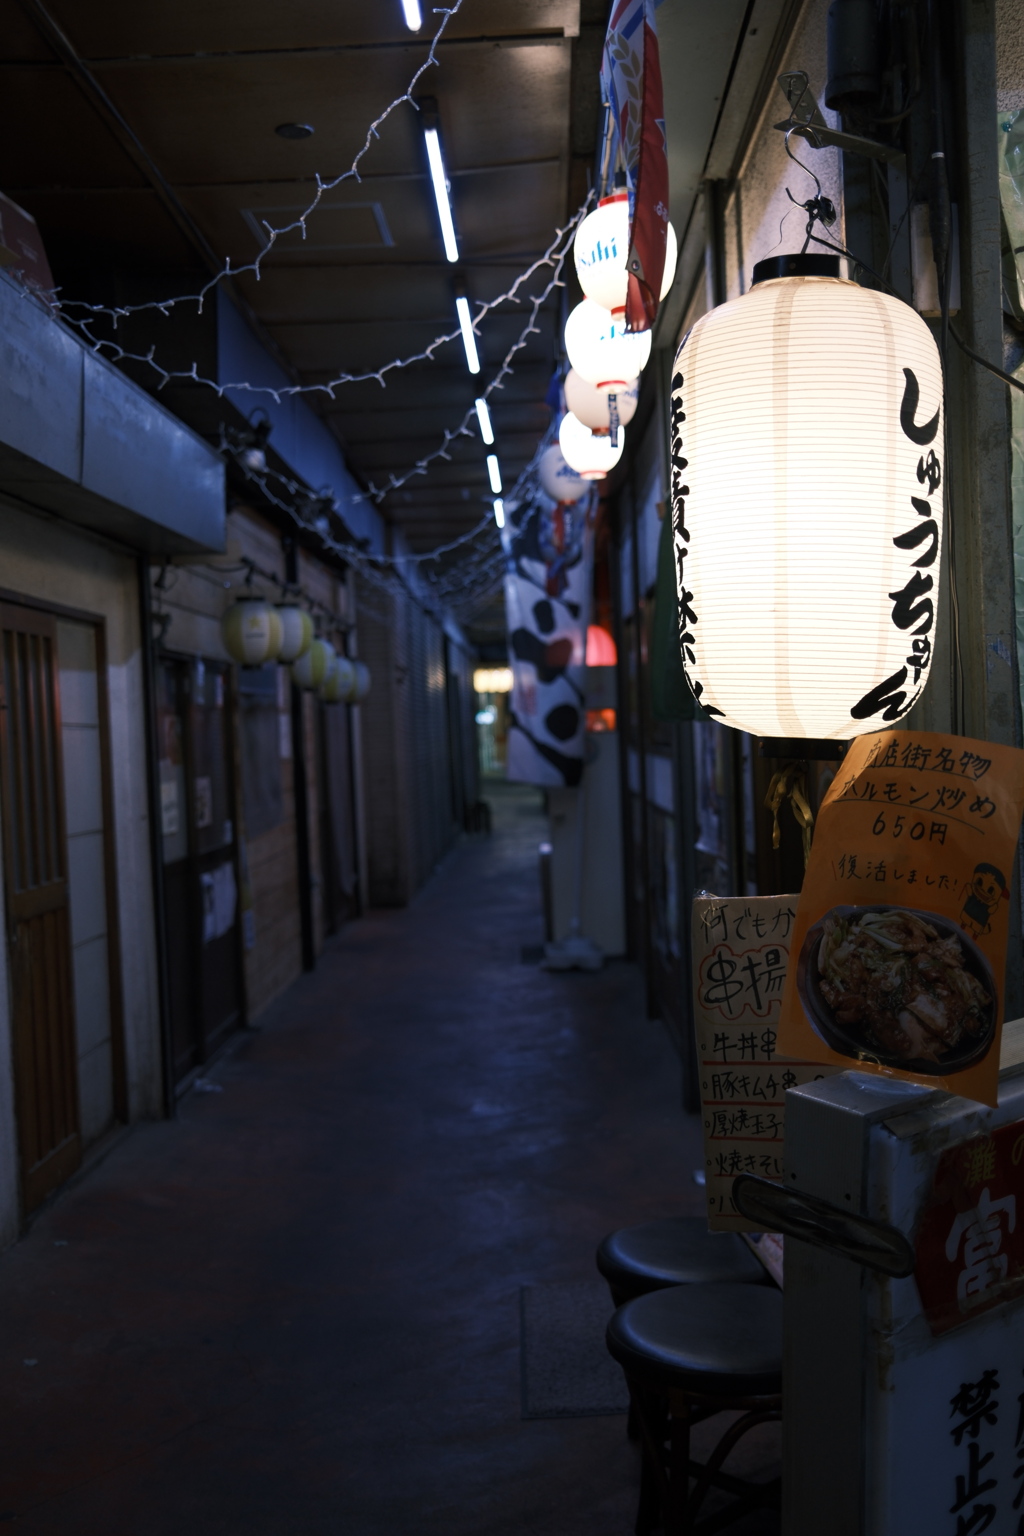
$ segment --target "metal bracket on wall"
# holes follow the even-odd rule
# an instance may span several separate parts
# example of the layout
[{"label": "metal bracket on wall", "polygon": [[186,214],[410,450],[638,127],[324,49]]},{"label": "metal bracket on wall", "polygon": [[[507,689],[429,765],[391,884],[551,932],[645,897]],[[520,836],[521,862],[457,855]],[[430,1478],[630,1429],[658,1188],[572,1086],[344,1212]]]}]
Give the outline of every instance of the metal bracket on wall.
[{"label": "metal bracket on wall", "polygon": [[809,78],[805,71],[788,71],[778,76],[778,82],[790,105],[790,114],[787,119],[774,125],[776,129],[803,137],[815,149],[830,146],[883,161],[896,168],[906,177],[906,158],[904,152],[897,147],[861,136],[830,128],[824,119],[810,90]]}]

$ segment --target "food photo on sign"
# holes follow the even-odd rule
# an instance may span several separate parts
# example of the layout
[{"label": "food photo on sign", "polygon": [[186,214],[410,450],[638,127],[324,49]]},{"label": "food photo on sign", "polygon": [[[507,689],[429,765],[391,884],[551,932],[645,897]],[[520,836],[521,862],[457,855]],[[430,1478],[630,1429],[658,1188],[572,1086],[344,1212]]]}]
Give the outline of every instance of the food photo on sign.
[{"label": "food photo on sign", "polygon": [[1024,805],[1024,751],[952,735],[893,730],[858,738],[852,743],[822,803],[797,912],[779,1026],[779,1049],[793,1055],[922,1083],[994,1106],[996,1101],[1009,921],[1009,886]]}]

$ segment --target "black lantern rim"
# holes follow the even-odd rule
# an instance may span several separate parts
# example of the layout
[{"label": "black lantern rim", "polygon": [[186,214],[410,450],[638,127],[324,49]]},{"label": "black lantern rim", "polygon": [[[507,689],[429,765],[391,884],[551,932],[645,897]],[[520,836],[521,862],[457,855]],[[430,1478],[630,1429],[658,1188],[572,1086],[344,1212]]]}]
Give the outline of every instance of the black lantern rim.
[{"label": "black lantern rim", "polygon": [[752,279],[753,284],[773,279],[792,277],[829,277],[839,279],[849,279],[849,259],[838,255],[820,253],[792,253],[765,258],[754,265]]}]

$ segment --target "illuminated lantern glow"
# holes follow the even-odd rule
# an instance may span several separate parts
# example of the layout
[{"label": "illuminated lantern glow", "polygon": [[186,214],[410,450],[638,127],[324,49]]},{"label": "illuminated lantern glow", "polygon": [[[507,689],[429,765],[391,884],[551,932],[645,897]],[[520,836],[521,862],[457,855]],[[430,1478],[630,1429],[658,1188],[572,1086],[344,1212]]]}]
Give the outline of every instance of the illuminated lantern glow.
[{"label": "illuminated lantern glow", "polygon": [[586,298],[571,311],[566,323],[564,337],[566,350],[571,366],[583,380],[608,392],[626,388],[639,374],[649,359],[651,348],[651,331],[632,333],[626,332],[624,315],[615,316],[592,300]]},{"label": "illuminated lantern glow", "polygon": [[368,696],[371,686],[371,676],[368,666],[360,660],[355,660],[352,664],[355,676],[355,680],[353,692],[349,697],[348,702],[356,704],[361,703]]},{"label": "illuminated lantern glow", "polygon": [[587,493],[587,481],[568,465],[558,444],[551,444],[543,453],[538,463],[538,478],[545,493],[557,502],[577,502]]},{"label": "illuminated lantern glow", "polygon": [[613,666],[617,665],[617,647],[611,634],[602,626],[590,624],[587,631],[586,665],[590,667]]},{"label": "illuminated lantern glow", "polygon": [[277,605],[277,612],[282,628],[282,642],[276,659],[282,664],[289,664],[295,661],[309,649],[313,639],[313,626],[311,617],[307,611],[295,604]]},{"label": "illuminated lantern glow", "polygon": [[226,650],[233,660],[244,666],[260,666],[278,657],[282,641],[282,625],[277,609],[262,598],[245,598],[228,607],[221,620],[221,636]]},{"label": "illuminated lantern glow", "polygon": [[355,685],[355,673],[353,665],[348,658],[335,653],[329,662],[321,693],[324,703],[333,704],[347,701]]},{"label": "illuminated lantern glow", "polygon": [[683,664],[700,704],[723,723],[758,736],[841,740],[890,726],[909,712],[929,676],[941,569],[943,440],[942,376],[938,351],[926,323],[906,303],[848,280],[838,257],[805,255],[771,258],[756,265],[750,292],[707,313],[695,324],[675,356],[671,406],[672,508]]},{"label": "illuminated lantern glow", "polygon": [[311,643],[307,651],[291,665],[291,675],[300,688],[309,691],[321,690],[325,682],[332,659],[337,659],[334,647],[327,641],[316,637]]},{"label": "illuminated lantern glow", "polygon": [[[595,210],[582,221],[574,240],[574,259],[580,285],[586,297],[609,311],[620,312],[625,310],[628,282],[627,262],[629,239],[628,193],[622,190],[602,199]],[[666,298],[674,278],[678,256],[678,240],[670,221],[667,227],[665,262],[659,299]]]},{"label": "illuminated lantern glow", "polygon": [[609,433],[594,433],[571,413],[567,413],[560,424],[559,433],[559,443],[566,462],[585,480],[596,480],[604,478],[621,458],[624,444],[624,433],[620,430],[618,434],[618,442],[614,444]]},{"label": "illuminated lantern glow", "polygon": [[584,380],[571,368],[564,382],[565,406],[576,418],[593,431],[611,431],[613,410],[617,420],[617,426],[621,428],[628,424],[635,414],[639,390],[639,379],[633,380],[617,392],[602,391]]},{"label": "illuminated lantern glow", "polygon": [[497,667],[495,668],[477,668],[473,675],[473,684],[475,692],[482,694],[508,693],[512,691],[513,683],[513,674],[510,667]]}]

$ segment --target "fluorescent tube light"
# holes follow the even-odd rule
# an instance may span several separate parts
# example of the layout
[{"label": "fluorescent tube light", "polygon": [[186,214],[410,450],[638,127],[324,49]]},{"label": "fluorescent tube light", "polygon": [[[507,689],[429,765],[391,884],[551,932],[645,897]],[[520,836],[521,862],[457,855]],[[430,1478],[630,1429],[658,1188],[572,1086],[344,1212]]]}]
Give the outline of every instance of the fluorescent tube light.
[{"label": "fluorescent tube light", "polygon": [[480,373],[480,361],[470,315],[468,298],[460,294],[456,299],[456,308],[462,335],[468,369],[473,374]]},{"label": "fluorescent tube light", "polygon": [[505,524],[505,517],[503,500],[497,497],[493,502],[494,515],[496,524],[499,529],[503,528]]},{"label": "fluorescent tube light", "polygon": [[502,483],[500,469],[497,456],[496,454],[488,454],[486,460],[491,489],[496,495],[502,491]]},{"label": "fluorescent tube light", "polygon": [[446,258],[450,264],[459,261],[459,255],[452,214],[447,180],[438,133],[436,127],[428,126],[424,131],[428,160]]},{"label": "fluorescent tube light", "polygon": [[483,442],[487,445],[493,444],[495,439],[487,402],[485,398],[481,397],[476,399],[475,406]]},{"label": "fluorescent tube light", "polygon": [[419,0],[402,0],[402,8],[405,21],[408,28],[413,31],[418,31],[422,25],[422,15]]}]

